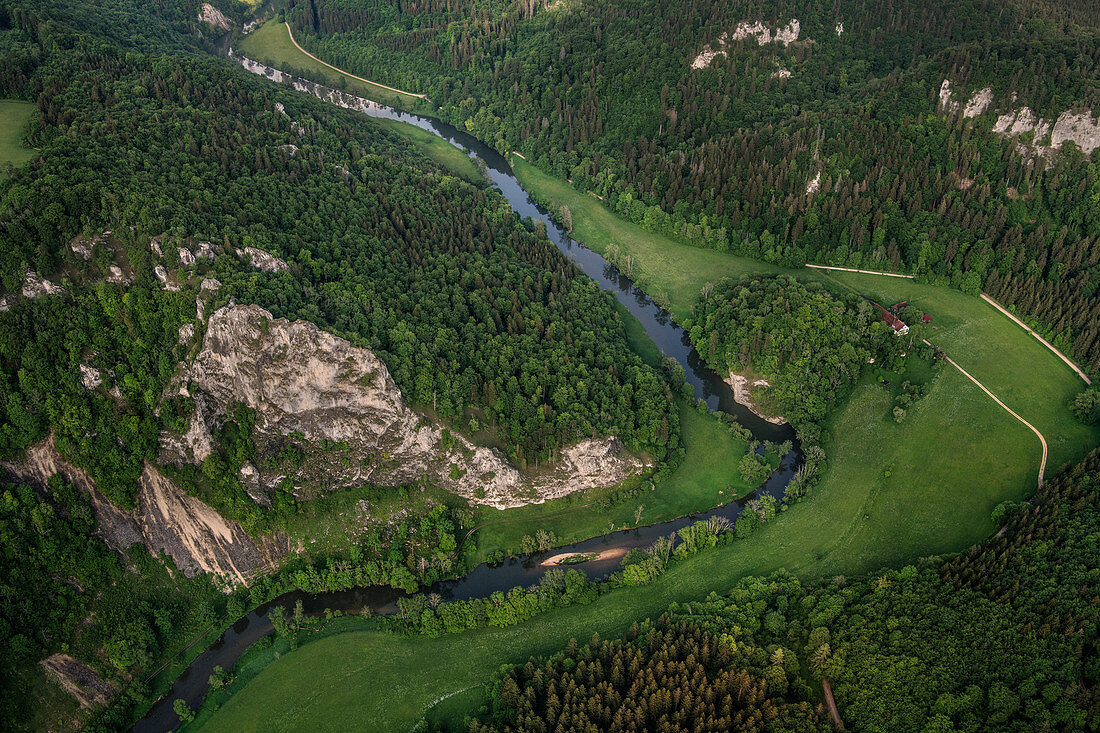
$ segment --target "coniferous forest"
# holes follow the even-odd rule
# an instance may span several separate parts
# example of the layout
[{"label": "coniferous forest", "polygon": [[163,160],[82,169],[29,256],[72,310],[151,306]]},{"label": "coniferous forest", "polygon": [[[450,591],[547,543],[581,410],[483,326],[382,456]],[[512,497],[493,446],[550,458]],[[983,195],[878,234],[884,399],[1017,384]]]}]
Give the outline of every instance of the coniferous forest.
[{"label": "coniferous forest", "polygon": [[[1099,109],[1100,14],[1088,3],[962,1],[878,3],[755,2],[724,4],[671,0],[618,3],[368,2],[292,0],[286,16],[303,45],[355,73],[429,95],[449,122],[469,129],[502,151],[517,150],[540,166],[606,199],[619,214],[649,229],[711,248],[796,267],[809,262],[916,273],[975,294],[981,289],[1037,321],[1094,369],[1100,364],[1100,313],[1097,309],[1100,173],[1089,151],[1050,156],[1030,145],[1032,133],[1006,137],[992,132],[999,113],[1014,115],[1024,108],[1050,125],[1063,113]],[[798,23],[797,40],[759,45],[756,35],[722,44],[721,36],[758,21],[773,34]],[[967,115],[968,100],[987,87],[991,102],[983,115]],[[725,51],[702,69],[691,64],[706,49]],[[946,107],[939,96],[945,78],[954,94]]]},{"label": "coniferous forest", "polygon": [[788,574],[744,580],[728,594],[677,605],[654,623],[633,627],[622,640],[572,643],[556,655],[509,669],[494,683],[491,707],[471,731],[689,730],[808,731],[833,729],[823,702],[807,688],[807,680],[828,680],[848,728],[867,731],[973,731],[1092,730],[1100,714],[1100,657],[1097,653],[1097,556],[1099,456],[1095,454],[1044,487],[1026,505],[1009,508],[1005,532],[949,561],[928,561],[858,579],[841,577],[808,583]]}]

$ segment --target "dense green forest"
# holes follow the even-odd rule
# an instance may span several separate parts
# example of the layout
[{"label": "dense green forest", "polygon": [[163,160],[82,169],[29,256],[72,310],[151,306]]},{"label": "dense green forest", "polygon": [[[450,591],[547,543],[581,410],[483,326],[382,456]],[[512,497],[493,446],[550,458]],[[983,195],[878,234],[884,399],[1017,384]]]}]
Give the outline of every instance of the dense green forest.
[{"label": "dense green forest", "polygon": [[[37,63],[23,93],[39,100],[39,115],[30,139],[43,151],[39,161],[16,172],[0,192],[1,279],[7,291],[17,290],[28,267],[45,276],[68,276],[77,292],[48,305],[22,299],[3,317],[5,452],[9,455],[54,429],[73,442],[98,441],[78,451],[110,496],[125,506],[133,470],[152,450],[132,436],[154,437],[159,426],[150,416],[172,366],[172,343],[190,296],[159,292],[147,246],[148,237],[168,234],[168,242],[212,241],[219,258],[176,277],[193,292],[202,276],[217,276],[223,297],[262,304],[277,316],[308,319],[379,352],[408,399],[462,425],[471,417],[494,427],[516,462],[551,457],[557,447],[593,434],[620,434],[633,447],[664,459],[676,445],[677,419],[662,381],[629,350],[611,305],[590,280],[581,277],[550,242],[517,220],[498,194],[474,187],[416,158],[397,137],[351,115],[275,89],[227,66],[197,57],[135,57],[83,36],[52,32],[42,23],[10,29]],[[120,260],[138,279],[125,296],[117,286],[96,284],[84,290],[89,268],[66,247],[72,236],[111,227],[120,233]],[[125,365],[136,381],[123,407],[80,389],[77,368],[83,358],[106,370]],[[236,247],[257,246],[282,256],[291,268],[270,278],[246,269],[231,254]],[[74,326],[98,312],[114,317],[116,299],[129,317],[105,328]],[[105,410],[119,412],[116,429],[95,414]],[[116,436],[131,452],[127,459],[108,446]],[[107,332],[127,330],[114,344],[100,343]]]},{"label": "dense green forest", "polygon": [[786,418],[796,425],[821,422],[831,408],[835,407],[860,376],[865,364],[872,359],[898,372],[903,369],[905,355],[916,335],[898,338],[871,302],[847,293],[842,301],[818,283],[804,284],[789,276],[724,280],[705,292],[693,318],[683,324],[701,356],[721,374],[747,372],[762,374],[772,382],[768,394]]},{"label": "dense green forest", "polygon": [[[35,157],[0,180],[0,460],[13,460],[49,435],[116,508],[133,509],[143,466],[156,462],[162,430],[182,431],[194,404],[163,397],[176,366],[194,345],[180,331],[231,300],[314,323],[380,355],[410,405],[501,450],[521,469],[554,459],[567,444],[592,436],[618,434],[632,451],[673,466],[682,453],[673,379],[632,352],[612,302],[494,189],[454,177],[389,128],[262,80],[219,58],[195,0],[0,0],[0,93],[36,105],[26,136]],[[603,197],[621,217],[697,245],[796,267],[808,261],[904,270],[972,292],[983,289],[1046,324],[1093,372],[1100,368],[1100,162],[1071,148],[1045,159],[1027,143],[992,133],[993,111],[972,120],[939,104],[940,82],[950,77],[960,104],[988,84],[999,109],[1025,105],[1051,121],[1066,109],[1100,109],[1098,17],[1090,2],[900,1],[884,5],[757,2],[715,6],[692,0],[572,2],[289,0],[286,15],[310,50],[353,71],[430,95],[442,117]],[[848,724],[861,730],[1086,730],[1100,719],[1097,613],[1100,456],[1045,484],[1029,506],[1000,506],[1008,530],[965,555],[862,578],[803,583],[787,574],[751,581],[638,626],[622,641],[592,642],[502,673],[475,731],[583,729],[822,730],[829,725],[819,702],[820,679],[830,678]],[[410,499],[393,522],[371,525],[341,554],[288,559],[276,574],[227,590],[205,573],[189,578],[138,543],[120,553],[103,540],[87,495],[57,476],[41,487],[0,480],[0,728],[55,728],[73,721],[72,703],[43,713],[41,658],[66,653],[120,689],[115,706],[87,721],[92,729],[122,729],[151,696],[151,673],[204,631],[294,587],[315,593],[384,583],[411,592],[458,570],[472,516],[395,487],[360,487],[358,496]],[[772,379],[770,397],[801,430],[837,406],[870,358],[897,368],[914,341],[896,338],[870,303],[788,278],[761,277],[708,287],[686,327],[704,360],[720,371],[751,371]],[[257,458],[246,409],[216,425],[214,454],[201,468],[166,469],[178,484],[257,536],[306,511],[288,491],[263,509],[243,490],[238,469]],[[401,604],[402,626],[432,635],[516,624],[546,609],[591,601],[598,592],[576,569],[547,573],[539,588],[449,604],[418,596]],[[781,28],[798,16],[801,39],[788,45],[733,42],[706,68],[690,68],[697,54],[746,19]],[[771,500],[751,505],[735,529],[682,529],[677,559],[748,533],[777,512]],[[635,551],[614,582],[639,585],[661,571],[654,558]],[[252,246],[286,261],[280,272],[257,271],[238,251]],[[1078,396],[1073,409],[1087,423],[1100,419],[1096,389]],[[234,22],[249,17],[243,3],[217,3]],[[802,435],[811,468],[822,456],[810,434]],[[745,476],[768,470],[750,454]],[[187,257],[203,242],[211,258]]]},{"label": "dense green forest", "polygon": [[[717,4],[686,0],[574,3],[418,2],[347,0],[290,0],[287,16],[303,46],[345,69],[430,96],[446,119],[505,151],[514,149],[578,187],[601,195],[619,214],[650,229],[709,247],[793,266],[809,262],[907,271],[975,293],[981,288],[1041,322],[1093,371],[1100,369],[1100,246],[1100,170],[1095,160],[1068,146],[1061,155],[1039,156],[1030,145],[991,132],[998,114],[1029,108],[1051,123],[1065,111],[1100,110],[1100,14],[1088,3],[957,1],[879,3],[748,2]],[[754,38],[720,43],[742,23],[760,22],[774,33],[794,20],[800,24],[797,41],[759,45]],[[992,90],[989,110],[972,120],[963,114],[972,93],[987,86]],[[727,52],[697,70],[691,62],[707,47]],[[946,77],[954,90],[954,110],[940,105],[939,90]]]},{"label": "dense green forest", "polygon": [[[806,583],[786,573],[745,580],[727,594],[673,607],[667,616],[633,629],[623,641],[573,644],[554,657],[507,670],[492,686],[491,704],[470,730],[631,730],[638,720],[660,727],[662,714],[692,715],[693,722],[724,714],[722,681],[738,679],[761,715],[794,702],[813,703],[821,698],[821,679],[829,680],[846,727],[862,731],[1094,730],[1100,719],[1100,661],[1097,630],[1100,511],[1100,454],[1094,452],[1081,464],[1046,484],[1028,504],[999,507],[998,514],[1006,519],[1006,531],[946,562],[937,558],[862,578],[838,578]],[[786,725],[777,716],[768,730],[814,730],[806,723]],[[663,673],[670,682],[656,695],[648,686]],[[661,694],[674,695],[671,708]]]},{"label": "dense green forest", "polygon": [[[63,456],[86,469],[111,503],[133,508],[138,476],[146,462],[156,462],[160,431],[186,426],[187,404],[163,401],[164,388],[187,348],[179,327],[196,321],[196,296],[207,312],[229,301],[262,304],[277,316],[312,321],[380,354],[409,401],[463,431],[481,425],[521,468],[581,438],[615,433],[657,461],[674,457],[678,448],[678,413],[665,380],[630,350],[610,299],[572,266],[531,222],[520,222],[497,192],[452,177],[402,139],[363,118],[273,85],[206,54],[196,32],[196,3],[78,3],[0,3],[0,83],[4,94],[36,103],[27,137],[37,153],[0,182],[0,456],[9,460],[52,433]],[[347,559],[287,569],[284,578],[226,598],[208,576],[185,580],[146,553],[121,557],[99,539],[87,498],[62,483],[40,492],[25,486],[4,486],[0,518],[6,555],[0,589],[1,685],[22,694],[3,696],[3,725],[33,725],[34,663],[54,651],[69,653],[130,689],[116,716],[147,694],[140,681],[160,655],[222,618],[298,585],[316,590],[386,583],[411,590],[454,567],[457,528],[450,514],[408,520],[366,537]],[[250,452],[246,415],[221,425],[209,483],[179,480],[224,514],[255,530],[270,527],[228,467]],[[235,254],[247,246],[269,251],[290,265],[281,273],[260,273]],[[181,251],[207,241],[215,258],[186,261]],[[61,291],[23,296],[24,284],[42,278]],[[294,501],[283,501],[265,513],[295,512]],[[214,296],[200,286],[212,277],[221,283]]]},{"label": "dense green forest", "polygon": [[[764,677],[767,668],[750,659],[746,668],[733,664],[734,652],[725,640],[688,622],[673,623],[663,616],[656,626],[634,627],[625,641],[600,641],[597,635],[582,648],[574,640],[564,651],[539,666],[532,661],[511,671],[494,688],[493,725],[471,723],[469,733],[610,730],[628,732],[692,730],[701,732],[830,731],[831,725],[815,713],[806,684],[790,690],[768,682],[777,676]],[[762,649],[759,658],[769,658]]]}]

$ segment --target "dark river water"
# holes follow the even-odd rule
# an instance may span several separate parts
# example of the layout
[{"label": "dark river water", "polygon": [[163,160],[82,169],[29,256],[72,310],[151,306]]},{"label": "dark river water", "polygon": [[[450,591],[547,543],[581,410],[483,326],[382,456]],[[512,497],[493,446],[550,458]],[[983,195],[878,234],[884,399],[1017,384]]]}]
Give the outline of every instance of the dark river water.
[{"label": "dark river water", "polygon": [[[764,493],[781,498],[785,487],[802,462],[793,428],[768,422],[735,401],[731,388],[701,360],[685,333],[667,312],[601,256],[573,240],[521,186],[504,157],[465,132],[436,119],[408,113],[288,75],[239,56],[231,57],[247,69],[332,103],[375,117],[407,122],[437,135],[462,150],[482,167],[491,186],[499,190],[519,215],[546,223],[548,236],[576,266],[614,296],[637,318],[665,356],[674,358],[685,367],[687,381],[693,386],[696,398],[704,399],[712,409],[730,413],[760,441],[791,441],[796,447],[783,457],[779,467],[754,494],[702,513],[654,525],[618,531],[548,551],[509,559],[497,565],[482,564],[460,579],[437,582],[425,592],[436,592],[445,600],[485,597],[495,591],[535,585],[546,571],[540,562],[557,553],[642,547],[689,524],[715,515],[734,520],[748,501]],[[374,613],[395,613],[397,599],[405,594],[387,587],[372,587],[318,594],[292,592],[279,597],[244,616],[192,662],[169,690],[133,728],[136,733],[158,733],[176,728],[179,722],[171,704],[180,697],[196,710],[207,692],[209,676],[216,665],[229,671],[246,649],[273,630],[266,613],[274,606],[292,607],[300,599],[307,613],[320,614],[326,609],[357,612],[368,606]],[[572,566],[597,579],[617,569],[619,557]]]}]

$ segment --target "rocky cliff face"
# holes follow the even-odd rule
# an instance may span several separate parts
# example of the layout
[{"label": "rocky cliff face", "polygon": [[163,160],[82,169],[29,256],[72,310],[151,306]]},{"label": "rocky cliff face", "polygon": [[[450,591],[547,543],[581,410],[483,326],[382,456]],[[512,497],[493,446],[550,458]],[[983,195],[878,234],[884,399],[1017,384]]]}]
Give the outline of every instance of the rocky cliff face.
[{"label": "rocky cliff face", "polygon": [[42,487],[53,474],[60,474],[74,486],[88,494],[99,525],[98,531],[109,546],[121,552],[136,542],[143,544],[155,555],[165,552],[186,575],[191,576],[199,572],[210,572],[231,583],[242,583],[257,572],[273,569],[272,557],[287,550],[271,548],[260,549],[238,523],[221,517],[213,508],[181,491],[153,466],[147,464],[139,481],[136,510],[124,511],[111,504],[97,489],[86,472],[64,460],[51,438],[28,449],[23,460],[2,464],[15,479]]},{"label": "rocky cliff face", "polygon": [[[1100,119],[1095,119],[1091,110],[1063,111],[1054,122],[1039,117],[1027,106],[1017,108],[1015,93],[1005,110],[995,108],[992,90],[987,87],[973,92],[962,111],[962,115],[967,118],[976,118],[988,111],[1001,111],[993,125],[993,132],[1008,138],[1017,139],[1018,150],[1023,153],[1032,153],[1049,158],[1060,149],[1065,142],[1073,142],[1085,155],[1089,155],[1100,146]],[[953,99],[953,92],[950,80],[946,79],[941,84],[939,95],[941,110],[950,113],[958,113],[962,105]],[[1026,134],[1031,136],[1026,142],[1021,138]]]},{"label": "rocky cliff face", "polygon": [[[364,484],[403,485],[426,477],[439,486],[474,501],[501,508],[539,502],[583,489],[615,484],[643,467],[643,463],[625,450],[618,439],[587,440],[566,449],[558,464],[533,479],[522,474],[497,451],[474,445],[459,435],[448,436],[408,407],[385,365],[371,351],[359,348],[307,322],[276,319],[258,306],[228,306],[210,316],[202,349],[191,363],[181,363],[168,395],[193,396],[198,407],[186,434],[162,436],[162,460],[200,462],[208,448],[213,421],[231,412],[237,402],[255,410],[254,439],[261,456],[273,456],[292,434],[313,448],[292,477],[296,493],[307,498],[318,490]],[[249,469],[250,493],[270,490],[287,476],[278,469],[261,466]],[[319,449],[326,444],[337,449]]]}]

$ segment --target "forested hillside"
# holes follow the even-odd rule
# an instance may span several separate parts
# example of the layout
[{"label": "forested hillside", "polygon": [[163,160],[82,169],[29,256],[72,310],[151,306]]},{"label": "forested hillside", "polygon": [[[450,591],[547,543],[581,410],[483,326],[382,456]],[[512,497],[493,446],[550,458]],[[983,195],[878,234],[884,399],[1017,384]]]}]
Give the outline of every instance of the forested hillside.
[{"label": "forested hillside", "polygon": [[[121,297],[122,287],[92,282],[94,271],[67,247],[71,237],[114,227],[137,283],[122,307],[135,310],[130,329],[172,311],[135,300],[189,302],[185,296],[161,292],[153,276],[147,237],[165,235],[170,267],[173,249],[189,240],[211,241],[219,257],[187,279],[186,267],[176,273],[182,286],[197,287],[199,274],[218,277],[224,297],[259,303],[278,316],[306,318],[379,352],[410,401],[463,423],[468,416],[498,427],[500,439],[517,460],[548,458],[554,448],[590,434],[620,433],[634,447],[664,458],[676,423],[659,380],[627,347],[608,301],[564,259],[548,241],[518,223],[498,194],[476,188],[413,158],[399,138],[353,116],[289,94],[276,97],[271,87],[215,62],[192,58],[133,57],[89,39],[68,35],[74,51],[44,53],[43,27],[29,26],[8,32],[44,54],[24,92],[38,99],[40,111],[31,138],[43,155],[4,184],[2,280],[7,291],[19,289],[28,267],[47,278],[65,272],[76,287],[87,285],[101,292],[93,306]],[[76,442],[91,422],[77,415],[87,407],[52,407],[64,395],[45,385],[59,382],[76,387],[68,398],[78,405],[104,403],[78,387],[80,359],[107,371],[134,345],[93,343],[106,329],[65,329],[67,336],[28,322],[35,311],[62,324],[80,322],[88,311],[64,296],[46,306],[22,298],[9,314],[5,393],[46,408],[12,412],[7,422],[8,454],[57,429]],[[271,276],[255,273],[228,257],[238,247],[255,247],[283,257],[291,267]],[[147,357],[163,362],[159,368],[127,369],[139,380],[164,376],[172,344],[164,343]],[[135,409],[152,409],[160,395],[155,381],[124,395]],[[115,430],[100,425],[101,449],[80,451],[91,462],[109,460]],[[156,328],[159,339],[174,336],[183,315]],[[47,358],[52,349],[64,350],[65,358]],[[50,416],[76,413],[67,423]]]},{"label": "forested hillside", "polygon": [[[731,676],[744,677],[740,689],[753,694],[752,704],[767,722],[778,698],[812,703],[823,717],[821,679],[829,680],[845,726],[860,731],[1093,730],[1100,719],[1100,657],[1097,653],[1097,593],[1100,457],[1095,451],[1081,464],[1046,485],[1028,504],[1000,508],[1008,523],[1004,532],[947,563],[935,559],[869,577],[805,583],[788,574],[743,581],[728,594],[677,606],[654,624],[634,629],[624,641],[574,644],[548,661],[536,660],[507,672],[493,687],[492,706],[473,730],[590,730],[590,721],[608,730],[604,705],[580,706],[577,696],[589,692],[599,704],[616,694],[624,703],[616,722],[647,721],[658,730],[662,715],[682,715],[698,721],[726,711],[720,686],[712,697],[696,691]],[[810,724],[771,714],[770,724],[738,730],[813,730]],[[658,660],[657,674],[668,675],[674,706],[650,689],[651,664]],[[695,679],[689,686],[676,681],[689,672]]]},{"label": "forested hillside", "polygon": [[[213,309],[230,301],[259,304],[281,318],[307,319],[379,354],[411,406],[502,449],[521,470],[580,439],[613,434],[657,462],[673,457],[678,447],[678,416],[667,384],[630,349],[611,301],[575,269],[531,222],[520,222],[498,193],[448,175],[401,138],[361,117],[280,88],[199,51],[196,3],[132,4],[30,3],[0,3],[2,93],[37,104],[27,133],[35,158],[0,181],[0,460],[18,462],[24,449],[53,435],[61,455],[87,471],[98,490],[119,509],[133,508],[139,475],[157,460],[161,431],[182,431],[193,402],[165,399],[165,387]],[[0,584],[0,686],[20,694],[3,696],[0,727],[57,724],[34,718],[39,659],[60,651],[75,656],[121,687],[145,678],[159,657],[228,612],[234,618],[278,585],[226,598],[209,577],[177,578],[139,545],[121,556],[104,544],[86,495],[63,483],[39,491],[15,484],[0,489],[0,532],[7,555]],[[297,511],[290,495],[266,508],[249,499],[235,471],[251,452],[247,413],[223,419],[214,457],[203,466],[205,500],[228,518],[252,519],[249,530],[272,526],[254,519]],[[394,568],[414,586],[424,573],[403,524],[387,529],[397,549],[375,537],[355,555],[362,583],[384,582]],[[141,683],[132,685],[122,712],[146,693]]]},{"label": "forested hillside", "polygon": [[722,281],[706,292],[693,318],[684,325],[701,356],[720,373],[754,372],[772,380],[768,393],[789,420],[796,425],[820,422],[846,395],[870,359],[900,370],[910,339],[898,339],[872,303],[847,293],[843,302],[818,283],[803,284],[790,276]]},{"label": "forested hillside", "polygon": [[[1040,321],[1094,371],[1100,367],[1098,168],[1093,153],[1100,141],[1094,117],[1100,111],[1098,11],[1090,3],[1006,3],[978,0],[881,4],[782,2],[703,3],[692,0],[572,3],[423,3],[291,0],[287,16],[306,48],[355,73],[425,93],[443,108],[440,114],[503,150],[517,149],[539,165],[604,198],[613,209],[645,227],[708,247],[795,266],[810,262],[907,271],[975,293],[981,288]],[[1049,147],[1051,128],[1059,139],[1075,139],[1058,154]],[[945,78],[955,98],[940,99]]]}]

